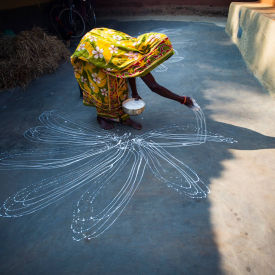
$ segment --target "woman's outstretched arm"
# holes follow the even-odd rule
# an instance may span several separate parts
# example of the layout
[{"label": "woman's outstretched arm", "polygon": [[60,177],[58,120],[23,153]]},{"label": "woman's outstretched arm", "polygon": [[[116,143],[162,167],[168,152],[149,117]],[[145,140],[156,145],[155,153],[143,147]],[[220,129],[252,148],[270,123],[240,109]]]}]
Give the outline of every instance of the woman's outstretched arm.
[{"label": "woman's outstretched arm", "polygon": [[164,87],[158,84],[151,73],[149,73],[142,77],[141,77],[142,79],[149,88],[154,92],[166,98],[177,101],[177,102],[182,103],[183,103],[185,99],[185,103],[184,104],[189,107],[193,106],[193,103],[190,97],[186,97],[186,101],[184,96],[180,96],[174,93],[173,93]]}]

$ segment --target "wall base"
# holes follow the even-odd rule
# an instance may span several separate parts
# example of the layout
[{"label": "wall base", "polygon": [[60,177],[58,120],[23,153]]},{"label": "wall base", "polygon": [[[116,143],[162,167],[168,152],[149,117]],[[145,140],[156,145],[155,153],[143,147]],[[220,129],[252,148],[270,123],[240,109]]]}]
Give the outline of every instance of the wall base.
[{"label": "wall base", "polygon": [[96,12],[97,16],[101,17],[110,16],[125,16],[134,15],[132,16],[141,15],[191,15],[208,16],[223,17],[227,17],[228,13],[228,6],[220,6],[198,5],[149,5],[147,6],[136,7],[128,6],[130,7],[125,6],[119,7],[97,7]]},{"label": "wall base", "polygon": [[226,32],[230,35],[238,47],[247,65],[258,79],[266,88],[272,97],[275,97],[275,21],[275,8],[274,6],[261,3],[243,3],[233,2],[230,6],[226,28]]}]

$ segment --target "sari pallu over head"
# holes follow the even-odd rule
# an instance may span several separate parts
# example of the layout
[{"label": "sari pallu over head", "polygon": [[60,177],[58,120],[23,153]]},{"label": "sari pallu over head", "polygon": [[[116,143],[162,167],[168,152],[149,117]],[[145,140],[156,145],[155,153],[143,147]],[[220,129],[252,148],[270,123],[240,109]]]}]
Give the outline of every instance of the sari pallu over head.
[{"label": "sari pallu over head", "polygon": [[105,28],[97,28],[87,33],[83,38],[71,58],[71,62],[74,68],[75,76],[84,93],[83,100],[84,105],[95,106],[105,112],[106,116],[117,117],[123,113],[121,106],[123,101],[128,98],[128,86],[126,78],[144,76],[167,59],[174,54],[174,52],[170,41],[166,35],[159,33],[147,33],[135,38],[121,32]]}]

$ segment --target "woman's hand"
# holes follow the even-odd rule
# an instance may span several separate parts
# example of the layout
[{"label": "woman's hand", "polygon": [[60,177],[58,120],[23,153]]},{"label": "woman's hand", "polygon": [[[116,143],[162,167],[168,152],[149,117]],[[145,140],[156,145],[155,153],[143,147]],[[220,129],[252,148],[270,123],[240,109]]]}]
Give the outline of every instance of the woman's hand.
[{"label": "woman's hand", "polygon": [[200,107],[193,98],[188,97],[187,96],[185,100],[184,98],[185,103],[183,104],[192,109],[196,109],[196,110],[200,109]]},{"label": "woman's hand", "polygon": [[136,101],[139,101],[137,100],[142,99],[137,92],[136,93],[132,93],[132,98],[135,98]]},{"label": "woman's hand", "polygon": [[136,102],[137,101],[140,99],[142,99],[139,95],[137,91],[136,84],[136,78],[128,78],[129,83],[131,88],[132,94],[132,98],[135,98]]},{"label": "woman's hand", "polygon": [[186,97],[186,100],[184,104],[185,105],[190,108],[193,107],[193,102],[191,98],[190,97]]}]

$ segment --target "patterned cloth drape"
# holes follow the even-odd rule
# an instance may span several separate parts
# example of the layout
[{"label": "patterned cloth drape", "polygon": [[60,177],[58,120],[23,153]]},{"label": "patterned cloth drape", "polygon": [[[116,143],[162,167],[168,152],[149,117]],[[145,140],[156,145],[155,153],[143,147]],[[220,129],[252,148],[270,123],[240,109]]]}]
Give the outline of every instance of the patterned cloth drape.
[{"label": "patterned cloth drape", "polygon": [[105,28],[97,28],[87,33],[83,38],[71,58],[71,62],[74,68],[75,76],[80,86],[83,90],[83,101],[84,105],[96,107],[99,116],[116,119],[119,118],[125,119],[129,117],[123,113],[122,102],[128,98],[128,84],[126,78],[144,76],[168,58],[174,54],[174,52],[170,41],[166,35],[159,33],[147,33],[135,38],[121,32]]}]

